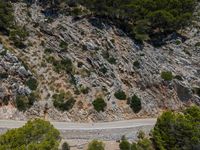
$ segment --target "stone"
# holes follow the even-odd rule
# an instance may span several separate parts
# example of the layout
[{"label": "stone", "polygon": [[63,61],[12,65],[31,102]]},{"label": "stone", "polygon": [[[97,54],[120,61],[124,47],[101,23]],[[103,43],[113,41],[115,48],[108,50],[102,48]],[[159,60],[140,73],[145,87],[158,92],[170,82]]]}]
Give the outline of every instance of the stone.
[{"label": "stone", "polygon": [[7,53],[4,57],[6,60],[12,63],[14,63],[18,62],[18,58],[10,53]]},{"label": "stone", "polygon": [[97,50],[98,48],[98,47],[94,42],[90,41],[91,42],[84,42],[83,45],[83,49],[86,50]]},{"label": "stone", "polygon": [[20,95],[27,95],[31,94],[31,91],[28,87],[20,86],[19,85],[18,92]]},{"label": "stone", "polygon": [[178,98],[183,102],[189,102],[187,101],[191,100],[193,92],[192,91],[190,88],[191,87],[189,87],[183,83],[179,81],[175,80],[174,82],[175,84],[175,88]]},{"label": "stone", "polygon": [[20,66],[22,67],[18,67],[20,68],[16,71],[18,72],[20,76],[24,77],[28,77],[30,75],[30,71],[29,73],[25,68],[26,67]]}]

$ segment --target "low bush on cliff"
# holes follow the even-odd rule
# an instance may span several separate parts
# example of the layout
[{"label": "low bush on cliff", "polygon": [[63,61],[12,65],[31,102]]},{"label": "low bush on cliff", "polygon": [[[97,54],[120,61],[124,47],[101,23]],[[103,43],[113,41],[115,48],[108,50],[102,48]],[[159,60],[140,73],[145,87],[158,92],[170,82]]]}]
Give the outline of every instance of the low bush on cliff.
[{"label": "low bush on cliff", "polygon": [[76,101],[69,93],[60,92],[59,94],[54,94],[53,97],[53,105],[58,109],[62,111],[68,111],[73,108],[74,105]]},{"label": "low bush on cliff", "polygon": [[119,90],[115,92],[114,95],[117,99],[122,100],[126,100],[126,93],[124,91],[120,90]]},{"label": "low bush on cliff", "polygon": [[93,104],[94,107],[97,112],[104,111],[106,106],[107,106],[107,105],[103,98],[98,98],[94,100],[92,104]]}]

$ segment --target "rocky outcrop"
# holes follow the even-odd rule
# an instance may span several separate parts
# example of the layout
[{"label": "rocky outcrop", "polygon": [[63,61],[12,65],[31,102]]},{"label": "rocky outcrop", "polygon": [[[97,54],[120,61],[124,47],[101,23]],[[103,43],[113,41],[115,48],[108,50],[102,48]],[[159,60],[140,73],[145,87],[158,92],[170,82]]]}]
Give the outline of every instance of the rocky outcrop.
[{"label": "rocky outcrop", "polygon": [[[42,8],[36,5],[26,8],[24,3],[14,3],[16,22],[21,26],[26,25],[26,28],[29,33],[26,43],[32,43],[24,50],[20,50],[16,49],[19,54],[15,56],[9,53],[1,57],[0,68],[4,73],[9,73],[8,78],[3,80],[0,87],[0,97],[7,95],[7,90],[12,97],[15,93],[28,94],[31,92],[23,83],[32,73],[24,67],[16,57],[22,56],[29,59],[25,61],[38,78],[40,85],[38,90],[40,94],[42,103],[35,103],[32,108],[25,113],[25,117],[44,116],[44,102],[49,108],[46,114],[51,120],[80,121],[96,121],[103,120],[105,121],[129,119],[139,117],[156,116],[161,112],[166,109],[178,110],[192,103],[199,104],[199,96],[192,92],[193,87],[200,87],[200,78],[199,74],[200,62],[200,47],[195,45],[200,41],[199,22],[195,25],[185,30],[186,40],[182,42],[178,36],[172,36],[168,39],[167,44],[160,47],[154,47],[147,43],[140,45],[130,38],[121,30],[112,25],[101,22],[98,18],[83,18],[76,20],[71,16],[60,15],[56,18],[46,18],[41,12]],[[60,91],[68,92],[76,99],[76,103],[72,110],[68,112],[63,112],[56,110],[52,103],[52,95]],[[135,94],[141,98],[142,109],[137,115],[132,111],[126,101],[120,101],[115,98],[114,93],[120,89],[124,90],[128,98]],[[55,64],[51,63],[52,57],[57,60],[68,58],[73,62],[73,67],[72,72],[68,73],[64,72],[59,73],[55,71]],[[93,109],[92,102],[97,97],[103,97],[107,104],[106,111],[98,113]],[[165,81],[161,77],[162,71],[171,71],[174,77],[173,81]],[[89,88],[88,93],[80,92],[84,88]],[[30,13],[29,17],[27,12]]]}]

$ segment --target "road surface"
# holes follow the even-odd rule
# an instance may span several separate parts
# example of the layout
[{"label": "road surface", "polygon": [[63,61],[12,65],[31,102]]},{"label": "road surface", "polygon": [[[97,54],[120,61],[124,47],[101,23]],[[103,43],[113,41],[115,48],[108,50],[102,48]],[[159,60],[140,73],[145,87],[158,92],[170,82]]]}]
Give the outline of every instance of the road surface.
[{"label": "road surface", "polygon": [[[142,130],[148,133],[153,127],[157,119],[153,118],[149,118],[151,119],[138,119],[132,120],[116,121],[112,122],[94,123],[81,123],[61,122],[51,122],[54,126],[56,128],[61,132],[61,136],[65,139],[84,139],[88,140],[93,139],[112,140],[116,140],[120,139],[122,135],[124,135],[128,138],[131,139],[135,139],[139,130]],[[5,120],[0,120],[0,129],[5,131],[7,129],[18,128],[22,126],[27,122],[25,121]]]}]

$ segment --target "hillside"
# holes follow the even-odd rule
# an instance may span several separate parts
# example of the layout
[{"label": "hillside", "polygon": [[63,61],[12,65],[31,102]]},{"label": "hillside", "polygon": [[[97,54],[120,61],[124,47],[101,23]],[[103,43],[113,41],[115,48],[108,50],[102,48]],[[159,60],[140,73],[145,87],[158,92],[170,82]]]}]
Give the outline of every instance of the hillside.
[{"label": "hillside", "polygon": [[[65,13],[54,14],[51,11],[47,12],[42,8],[45,8],[37,3],[29,4],[22,2],[12,2],[14,13],[15,26],[20,27],[9,34],[1,34],[0,57],[0,119],[25,119],[39,117],[47,117],[51,120],[64,121],[78,121],[83,122],[120,120],[138,118],[153,117],[157,116],[166,109],[175,110],[180,110],[192,104],[200,105],[200,23],[199,12],[195,12],[195,20],[188,26],[171,33],[162,40],[166,43],[158,47],[147,41],[139,42],[111,21],[106,21],[100,17],[87,15],[79,15],[75,17],[68,12],[74,7],[65,6]],[[94,100],[102,99],[97,102],[97,112],[94,108]]]}]

